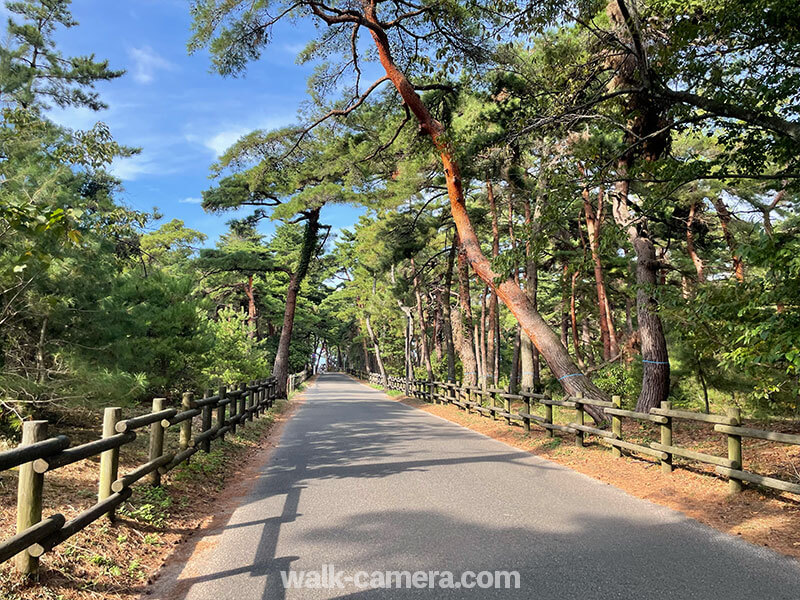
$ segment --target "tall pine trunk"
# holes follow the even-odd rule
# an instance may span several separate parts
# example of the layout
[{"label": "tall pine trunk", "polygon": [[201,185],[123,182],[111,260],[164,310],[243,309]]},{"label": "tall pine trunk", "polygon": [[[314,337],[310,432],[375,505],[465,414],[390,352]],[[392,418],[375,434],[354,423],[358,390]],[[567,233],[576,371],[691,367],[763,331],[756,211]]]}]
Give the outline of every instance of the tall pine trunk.
[{"label": "tall pine trunk", "polygon": [[744,282],[744,264],[738,253],[735,239],[731,227],[731,223],[732,217],[730,212],[721,197],[717,196],[712,200],[720,222],[723,233],[723,236],[730,252],[732,261],[732,265],[735,278],[740,282]]},{"label": "tall pine trunk", "polygon": [[598,195],[598,206],[596,212],[591,203],[588,189],[584,187],[582,194],[590,249],[593,262],[598,303],[599,317],[599,322],[603,347],[603,359],[608,362],[619,354],[619,347],[612,312],[605,285],[604,274],[599,247],[600,233],[604,210],[604,193],[601,189]]},{"label": "tall pine trunk", "polygon": [[571,276],[570,314],[572,337],[574,352],[579,365],[581,368],[585,368],[579,337],[576,304],[576,286],[580,273],[577,269]]},{"label": "tall pine trunk", "polygon": [[420,341],[421,357],[426,369],[428,380],[433,380],[433,372],[428,341],[428,331],[426,322],[420,282],[415,263],[412,257],[411,262],[411,266],[414,272],[413,283],[416,302],[416,306],[420,327]]},{"label": "tall pine trunk", "polygon": [[469,268],[465,251],[457,238],[458,249],[457,256],[457,269],[459,308],[457,316],[460,342],[459,349],[463,372],[463,383],[474,386],[477,382],[478,368],[473,337],[473,321],[469,283]]},{"label": "tall pine trunk", "polygon": [[686,231],[687,251],[695,267],[697,276],[697,282],[701,283],[705,281],[705,274],[703,261],[698,254],[696,250],[693,225],[696,217],[696,202],[692,200],[690,207],[689,213],[686,224]]},{"label": "tall pine trunk", "polygon": [[[522,387],[539,391],[541,387],[539,351],[527,336],[523,334],[521,338],[521,355]],[[537,257],[534,253],[530,239],[526,240],[525,291],[534,308],[538,310],[538,264]],[[525,222],[533,236],[538,234],[542,205],[544,201],[543,195],[537,195],[536,206],[532,212],[530,201],[526,198],[524,202],[524,212]]]},{"label": "tall pine trunk", "polygon": [[443,324],[443,330],[445,345],[447,368],[447,376],[449,382],[455,382],[455,356],[454,339],[452,323],[452,312],[450,298],[452,283],[455,258],[457,250],[455,235],[448,256],[447,271],[446,271],[444,292],[442,296]]},{"label": "tall pine trunk", "polygon": [[489,293],[488,287],[486,287],[481,295],[481,308],[480,325],[478,329],[479,335],[475,337],[479,339],[478,347],[479,351],[478,355],[480,384],[485,390],[488,386],[489,374],[491,368],[487,361],[487,305],[486,298]]},{"label": "tall pine trunk", "polygon": [[515,329],[515,332],[513,345],[512,360],[510,372],[509,387],[509,393],[516,394],[519,390],[519,384],[520,380],[519,376],[521,345],[521,338],[525,336],[521,332],[519,324]]},{"label": "tall pine trunk", "polygon": [[[654,245],[647,232],[646,223],[635,224],[628,208],[629,180],[622,179],[616,183],[616,193],[613,204],[614,217],[618,224],[626,231],[636,256],[636,304],[639,336],[641,347],[643,366],[642,388],[637,403],[637,411],[648,412],[650,408],[658,407],[668,397],[670,381],[670,370],[667,347],[662,323],[658,313],[657,302],[653,294],[658,282],[658,274],[661,264],[657,259]],[[625,178],[630,166],[630,159],[622,158],[618,165],[618,176]]]},{"label": "tall pine trunk", "polygon": [[[488,310],[488,326],[489,330],[487,336],[486,352],[487,370],[491,370],[492,383],[495,388],[498,384],[499,372],[499,340],[500,336],[499,329],[499,313],[497,293],[491,289]],[[499,254],[499,222],[497,205],[491,180],[487,184],[487,194],[490,206],[492,226],[492,256],[496,258]]]},{"label": "tall pine trunk", "polygon": [[290,347],[297,301],[302,282],[308,271],[312,259],[316,251],[318,242],[320,207],[308,211],[300,259],[296,270],[291,276],[287,292],[283,324],[273,368],[273,376],[277,378],[277,390],[279,397],[285,397],[288,376]]},{"label": "tall pine trunk", "polygon": [[375,334],[371,324],[371,318],[368,313],[365,318],[365,323],[373,348],[375,361],[376,361],[382,384],[385,387],[388,383],[387,375],[382,358],[378,339]]},{"label": "tall pine trunk", "polygon": [[248,280],[245,289],[248,300],[248,337],[254,340],[257,336],[257,332],[258,328],[257,323],[257,310],[255,301],[253,280],[253,276],[252,274],[248,276]]},{"label": "tall pine trunk", "polygon": [[370,358],[366,338],[362,336],[362,347],[364,359],[364,371],[371,372]]}]

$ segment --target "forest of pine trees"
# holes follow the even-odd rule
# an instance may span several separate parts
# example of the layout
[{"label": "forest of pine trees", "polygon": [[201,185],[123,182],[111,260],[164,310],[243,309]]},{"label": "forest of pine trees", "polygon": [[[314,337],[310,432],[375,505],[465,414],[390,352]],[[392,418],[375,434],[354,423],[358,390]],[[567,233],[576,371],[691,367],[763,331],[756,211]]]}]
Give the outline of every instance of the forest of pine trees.
[{"label": "forest of pine trees", "polygon": [[[218,241],[159,215],[130,209],[119,200],[121,184],[107,172],[112,160],[137,152],[118,144],[102,123],[84,132],[59,127],[46,116],[50,106],[104,108],[93,85],[124,76],[102,60],[61,55],[53,32],[75,26],[67,0],[27,0],[9,3],[11,17],[0,53],[0,238],[1,434],[13,437],[24,417],[65,407],[130,403],[191,388],[285,374],[327,361],[329,368],[364,368],[376,373],[503,387],[622,397],[643,411],[665,400],[705,412],[734,404],[754,415],[797,418],[800,413],[800,191],[800,15],[793,0],[588,0],[533,2],[506,0],[193,1],[191,52],[207,52],[223,87],[268,52],[271,28],[302,19],[315,22],[317,34],[298,58],[316,67],[296,125],[244,135],[210,169],[213,180],[203,195],[203,209],[214,213],[249,208]],[[361,207],[365,212],[353,226],[335,234],[325,220],[326,208],[336,203]],[[260,232],[265,220],[279,224],[271,237]]]}]

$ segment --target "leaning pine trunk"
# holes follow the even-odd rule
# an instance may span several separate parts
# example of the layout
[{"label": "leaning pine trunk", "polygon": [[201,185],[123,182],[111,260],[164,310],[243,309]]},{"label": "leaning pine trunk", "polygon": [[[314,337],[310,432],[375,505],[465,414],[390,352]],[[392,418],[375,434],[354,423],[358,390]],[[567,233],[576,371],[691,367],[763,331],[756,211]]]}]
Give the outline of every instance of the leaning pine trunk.
[{"label": "leaning pine trunk", "polygon": [[[460,170],[442,124],[433,117],[406,76],[396,65],[392,56],[388,37],[376,13],[376,3],[369,3],[365,8],[365,19],[376,46],[380,63],[404,102],[419,123],[421,133],[428,135],[441,157],[453,219],[460,237],[464,260],[470,264],[476,273],[498,296],[515,316],[524,332],[528,335],[544,357],[551,371],[568,394],[574,395],[579,393],[597,399],[608,399],[608,395],[595,386],[578,368],[566,349],[517,283],[510,279],[504,279],[493,270],[490,262],[484,255],[466,209]],[[598,411],[592,411],[592,416],[597,420],[603,417]]]},{"label": "leaning pine trunk", "polygon": [[309,211],[298,268],[291,277],[287,292],[283,324],[277,351],[273,367],[273,375],[277,380],[277,390],[279,397],[285,396],[288,377],[289,359],[290,346],[297,300],[301,284],[308,271],[311,260],[316,250],[318,241],[320,208]]}]

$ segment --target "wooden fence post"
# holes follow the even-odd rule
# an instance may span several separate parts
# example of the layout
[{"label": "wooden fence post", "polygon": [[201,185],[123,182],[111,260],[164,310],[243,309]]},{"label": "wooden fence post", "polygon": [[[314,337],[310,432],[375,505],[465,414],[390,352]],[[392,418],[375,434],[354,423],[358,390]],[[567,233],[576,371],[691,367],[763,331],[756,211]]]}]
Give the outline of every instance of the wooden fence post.
[{"label": "wooden fence post", "polygon": [[[231,421],[230,430],[232,434],[236,433],[237,426],[234,419],[237,415],[238,409],[239,396],[231,396],[231,401],[229,405],[229,421]],[[233,388],[235,392],[238,389],[240,390],[240,388]]]},{"label": "wooden fence post", "polygon": [[246,420],[250,421],[254,421],[255,411],[256,393],[255,391],[256,381],[252,380],[254,381],[250,381],[249,388],[247,392],[246,410],[248,411],[248,415]]},{"label": "wooden fence post", "polygon": [[[108,497],[113,493],[111,486],[118,477],[119,455],[119,448],[115,448],[101,453],[100,458],[100,471],[99,480],[98,501],[102,501]],[[104,411],[103,428],[102,437],[107,438],[116,435],[116,423],[121,420],[122,410],[120,407],[107,407]],[[108,519],[113,522],[115,519],[115,512],[113,509],[108,512]]]},{"label": "wooden fence post", "polygon": [[[225,418],[226,406],[222,403],[225,399],[227,390],[226,386],[219,386],[219,399],[217,408],[216,413],[216,426],[220,429],[225,426]],[[220,437],[220,439],[224,440],[224,432]]]},{"label": "wooden fence post", "polygon": [[[615,435],[616,439],[622,439],[622,421],[620,417],[616,415],[613,415],[611,420],[612,432]],[[620,409],[621,407],[621,397],[616,395],[612,397],[612,402],[615,408]],[[612,455],[617,458],[622,457],[622,453],[621,448],[612,445]]]},{"label": "wooden fence post", "polygon": [[[732,463],[731,468],[737,470],[742,470],[742,444],[741,435],[727,434],[728,452],[728,458]],[[730,425],[736,427],[741,425],[741,415],[739,407],[730,407],[726,409],[726,414],[731,420]],[[742,492],[742,481],[729,475],[729,493],[736,494]]]},{"label": "wooden fence post", "polygon": [[[523,400],[526,414],[531,415],[532,400],[530,396],[523,395]],[[528,417],[524,417],[523,421],[524,425],[525,432],[531,432],[531,426],[530,421],[532,420]]]},{"label": "wooden fence post", "polygon": [[230,404],[229,413],[229,419],[231,422],[231,428],[230,430],[232,434],[235,434],[237,429],[237,424],[235,419],[238,415],[239,411],[239,405],[241,398],[241,385],[234,387],[234,392],[239,392],[239,394],[232,396]]},{"label": "wooden fence post", "polygon": [[244,428],[246,419],[246,414],[245,410],[248,397],[247,386],[245,382],[240,385],[240,395],[238,399],[238,411],[237,411],[241,418],[240,423],[242,428]]},{"label": "wooden fence post", "polygon": [[[660,425],[660,436],[661,444],[665,446],[672,446],[672,417],[666,417],[667,422]],[[667,457],[660,460],[661,468],[662,472],[667,473],[671,473],[673,470],[673,457],[672,453],[667,452]],[[671,410],[671,402],[667,401],[661,403],[662,410]]]},{"label": "wooden fence post", "polygon": [[[163,453],[164,429],[160,420],[150,424],[149,462],[155,460],[161,457]],[[166,398],[154,398],[152,404],[152,412],[159,412],[165,409]],[[154,486],[159,486],[161,483],[161,475],[157,468],[148,475],[149,482]]]},{"label": "wooden fence post", "polygon": [[[212,406],[208,404],[202,407],[201,422],[201,427],[203,433],[212,428]],[[211,440],[207,438],[202,441],[202,448],[204,452],[209,453]],[[213,394],[213,390],[207,389],[205,393],[205,398],[210,398]]]},{"label": "wooden fence post", "polygon": [[[17,509],[17,534],[42,521],[42,496],[44,475],[35,472],[32,461],[19,466]],[[41,420],[39,421],[27,421],[23,423],[23,429],[21,447],[45,440],[47,433],[47,421]],[[17,570],[26,575],[34,575],[38,573],[39,559],[30,555],[26,549],[17,555],[15,561]]]},{"label": "wooden fence post", "polygon": [[[550,404],[544,404],[545,412],[545,422],[553,425],[553,406]],[[553,428],[547,428],[546,433],[547,437],[553,438],[555,434]]]},{"label": "wooden fence post", "polygon": [[[191,443],[192,429],[192,419],[187,419],[180,424],[179,443],[179,447],[181,451],[188,449]],[[184,392],[182,398],[182,411],[187,411],[194,408],[194,394],[191,392]]]},{"label": "wooden fence post", "polygon": [[[576,399],[575,405],[576,415],[576,423],[579,425],[584,425],[585,423],[584,417],[585,415],[584,405],[580,401],[583,396],[581,392],[578,392],[575,397]],[[575,445],[579,447],[584,447],[584,432],[580,430],[576,430],[575,437]]]},{"label": "wooden fence post", "polygon": [[261,412],[261,408],[263,384],[263,380],[253,380],[254,389],[252,393],[251,401],[251,405],[253,409],[251,416],[251,420],[258,418]]}]

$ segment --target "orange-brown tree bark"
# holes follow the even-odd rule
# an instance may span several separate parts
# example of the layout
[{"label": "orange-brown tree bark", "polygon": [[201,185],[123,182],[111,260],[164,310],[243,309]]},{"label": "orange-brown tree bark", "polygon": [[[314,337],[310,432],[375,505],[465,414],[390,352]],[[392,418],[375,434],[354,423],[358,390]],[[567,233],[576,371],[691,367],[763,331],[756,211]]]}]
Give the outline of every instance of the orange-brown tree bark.
[{"label": "orange-brown tree bark", "polygon": [[731,227],[732,215],[722,199],[718,196],[712,199],[720,222],[724,238],[731,255],[733,270],[735,278],[740,282],[744,282],[744,265],[741,258],[738,253],[736,242]]},{"label": "orange-brown tree bark", "polygon": [[248,337],[252,339],[256,338],[257,334],[257,311],[254,292],[253,275],[249,274],[245,290],[248,300]]},{"label": "orange-brown tree bark", "polygon": [[465,250],[460,242],[458,246],[456,271],[458,282],[458,288],[459,308],[457,312],[457,320],[454,324],[454,333],[456,333],[457,345],[463,368],[463,382],[473,386],[477,384],[478,367],[473,336],[474,327],[470,297],[469,278],[469,268]]},{"label": "orange-brown tree bark", "polygon": [[537,347],[554,375],[568,394],[581,393],[587,397],[608,398],[607,394],[595,386],[585,374],[581,372],[558,337],[536,309],[520,286],[511,278],[504,278],[493,269],[490,262],[484,254],[466,209],[461,171],[443,125],[435,118],[417,93],[409,79],[394,61],[388,36],[377,14],[377,0],[364,0],[364,23],[374,41],[380,63],[405,105],[417,120],[421,133],[429,137],[440,156],[445,177],[451,213],[460,238],[459,264],[469,265],[482,280],[493,289],[519,322],[522,329]]},{"label": "orange-brown tree bark", "polygon": [[696,251],[693,226],[696,216],[696,202],[692,201],[686,223],[686,229],[687,251],[695,267],[697,276],[697,281],[701,283],[705,280],[704,265],[702,260]]},{"label": "orange-brown tree bark", "polygon": [[[488,336],[486,347],[486,353],[487,369],[491,374],[493,386],[497,387],[499,376],[499,363],[497,359],[499,354],[499,342],[500,338],[498,300],[497,293],[492,288],[489,300],[488,313]],[[496,258],[499,254],[499,223],[498,210],[492,182],[487,181],[487,194],[490,207],[492,227],[492,256]]]},{"label": "orange-brown tree bark", "polygon": [[[596,212],[592,204],[588,188],[584,186],[582,193],[585,219],[587,227],[589,245],[594,267],[595,280],[598,300],[599,322],[601,333],[601,341],[603,345],[603,359],[608,362],[619,354],[619,347],[611,308],[606,289],[605,280],[599,246],[601,229],[604,215],[605,199],[604,191],[600,189],[598,193],[598,206]],[[581,175],[585,176],[584,168],[580,167]]]}]

